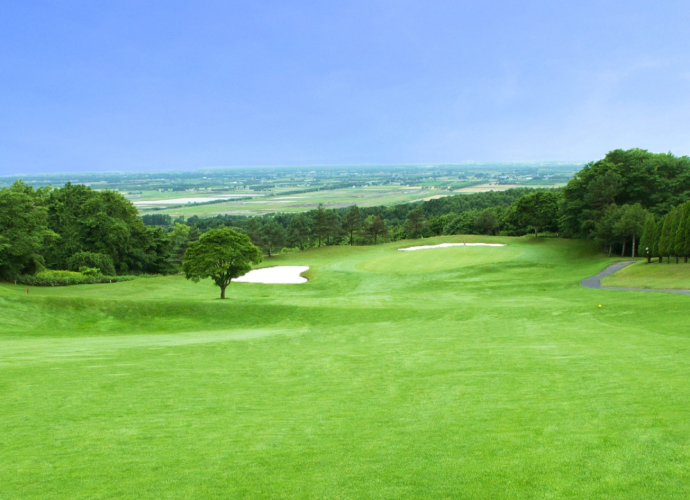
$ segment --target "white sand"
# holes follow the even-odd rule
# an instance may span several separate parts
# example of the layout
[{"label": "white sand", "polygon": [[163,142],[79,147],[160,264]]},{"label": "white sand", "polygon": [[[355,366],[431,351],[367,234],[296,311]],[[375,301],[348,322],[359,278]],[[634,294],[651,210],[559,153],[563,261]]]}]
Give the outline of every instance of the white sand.
[{"label": "white sand", "polygon": [[297,284],[306,282],[309,280],[299,275],[308,270],[310,266],[277,266],[275,267],[263,268],[253,270],[243,276],[232,280],[238,282],[273,284]]},{"label": "white sand", "polygon": [[483,246],[496,247],[507,246],[504,244],[478,243],[443,243],[443,244],[420,246],[401,248],[397,249],[400,251],[413,251],[425,249],[429,249],[462,246]]}]

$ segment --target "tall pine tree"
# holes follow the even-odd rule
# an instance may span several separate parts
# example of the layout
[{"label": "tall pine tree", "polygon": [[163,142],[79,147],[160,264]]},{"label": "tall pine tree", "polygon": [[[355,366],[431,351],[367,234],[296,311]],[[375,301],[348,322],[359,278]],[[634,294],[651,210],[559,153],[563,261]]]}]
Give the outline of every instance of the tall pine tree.
[{"label": "tall pine tree", "polygon": [[659,253],[661,258],[667,257],[667,262],[670,263],[670,257],[674,251],[674,245],[676,229],[677,211],[674,207],[666,216],[663,223],[659,240]]},{"label": "tall pine tree", "polygon": [[677,215],[677,223],[675,227],[674,242],[673,244],[674,248],[674,253],[676,257],[676,261],[678,262],[679,257],[685,255],[685,237],[688,215],[687,204],[683,204],[676,207]]},{"label": "tall pine tree", "polygon": [[646,256],[647,258],[647,262],[650,263],[652,256],[656,255],[655,248],[654,248],[657,243],[657,224],[653,216],[650,213],[645,220],[644,230],[640,242],[640,247]]}]

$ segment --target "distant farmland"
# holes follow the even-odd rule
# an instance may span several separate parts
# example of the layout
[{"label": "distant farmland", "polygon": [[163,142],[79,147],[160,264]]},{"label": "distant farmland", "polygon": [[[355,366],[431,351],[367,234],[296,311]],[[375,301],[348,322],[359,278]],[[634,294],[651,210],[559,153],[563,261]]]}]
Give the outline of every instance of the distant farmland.
[{"label": "distant farmland", "polygon": [[285,190],[280,190],[265,192],[232,192],[190,196],[182,196],[178,193],[164,192],[148,192],[136,197],[130,197],[142,214],[151,213],[191,216],[211,216],[219,214],[240,215],[260,215],[277,212],[298,212],[312,210],[322,203],[328,208],[341,208],[356,204],[361,207],[374,206],[386,206],[425,200],[466,193],[500,191],[518,187],[556,187],[556,185],[492,184],[486,183],[452,190],[420,186],[371,186],[326,190],[318,190],[296,193]]},{"label": "distant farmland", "polygon": [[[425,188],[418,186],[373,186],[341,189],[313,191],[293,194],[269,193],[257,193],[253,196],[218,201],[210,199],[214,203],[194,204],[179,204],[173,199],[168,207],[151,199],[143,201],[133,200],[142,213],[158,213],[189,216],[198,215],[232,214],[237,215],[257,215],[275,212],[297,212],[315,209],[320,202],[329,208],[347,207],[355,204],[362,206],[390,205],[408,202],[420,201],[426,198],[439,195],[446,196],[455,193],[444,190]],[[203,203],[204,198],[198,197],[199,201]],[[216,198],[220,195],[214,194],[211,198]]]}]

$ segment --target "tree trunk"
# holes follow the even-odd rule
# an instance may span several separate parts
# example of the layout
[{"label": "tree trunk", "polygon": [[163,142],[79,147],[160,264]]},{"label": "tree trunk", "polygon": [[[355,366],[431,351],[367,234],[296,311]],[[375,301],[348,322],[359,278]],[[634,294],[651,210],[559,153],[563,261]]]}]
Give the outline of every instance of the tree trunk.
[{"label": "tree trunk", "polygon": [[621,255],[621,257],[623,257],[625,253],[626,241],[624,238],[623,243]]},{"label": "tree trunk", "polygon": [[677,254],[676,256],[676,264],[680,263],[679,262],[679,258]]},{"label": "tree trunk", "polygon": [[270,259],[271,255],[271,248],[269,245],[268,250],[268,256]]},{"label": "tree trunk", "polygon": [[608,246],[607,257],[610,257],[612,252],[612,245],[610,245]]},{"label": "tree trunk", "polygon": [[635,239],[635,235],[633,235],[632,240],[632,258],[635,258],[635,246],[636,242]]},{"label": "tree trunk", "polygon": [[221,299],[225,299],[226,298],[225,295],[226,288],[225,286],[221,286],[221,293],[220,297]]},{"label": "tree trunk", "polygon": [[535,238],[538,237],[538,230],[539,229],[535,228]]}]

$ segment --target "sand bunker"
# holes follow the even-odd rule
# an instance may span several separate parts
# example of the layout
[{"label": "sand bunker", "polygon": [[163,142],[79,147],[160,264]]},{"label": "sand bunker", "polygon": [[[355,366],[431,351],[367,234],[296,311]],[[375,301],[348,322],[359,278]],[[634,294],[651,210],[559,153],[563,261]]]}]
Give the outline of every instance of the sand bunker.
[{"label": "sand bunker", "polygon": [[443,244],[420,246],[401,248],[397,249],[400,251],[413,251],[418,250],[440,248],[460,246],[483,246],[496,247],[507,246],[504,244],[480,243],[443,243]]},{"label": "sand bunker", "polygon": [[310,266],[277,266],[275,267],[263,268],[253,270],[241,277],[234,279],[235,282],[257,283],[270,284],[297,284],[306,282],[309,280],[299,275],[308,270]]}]

